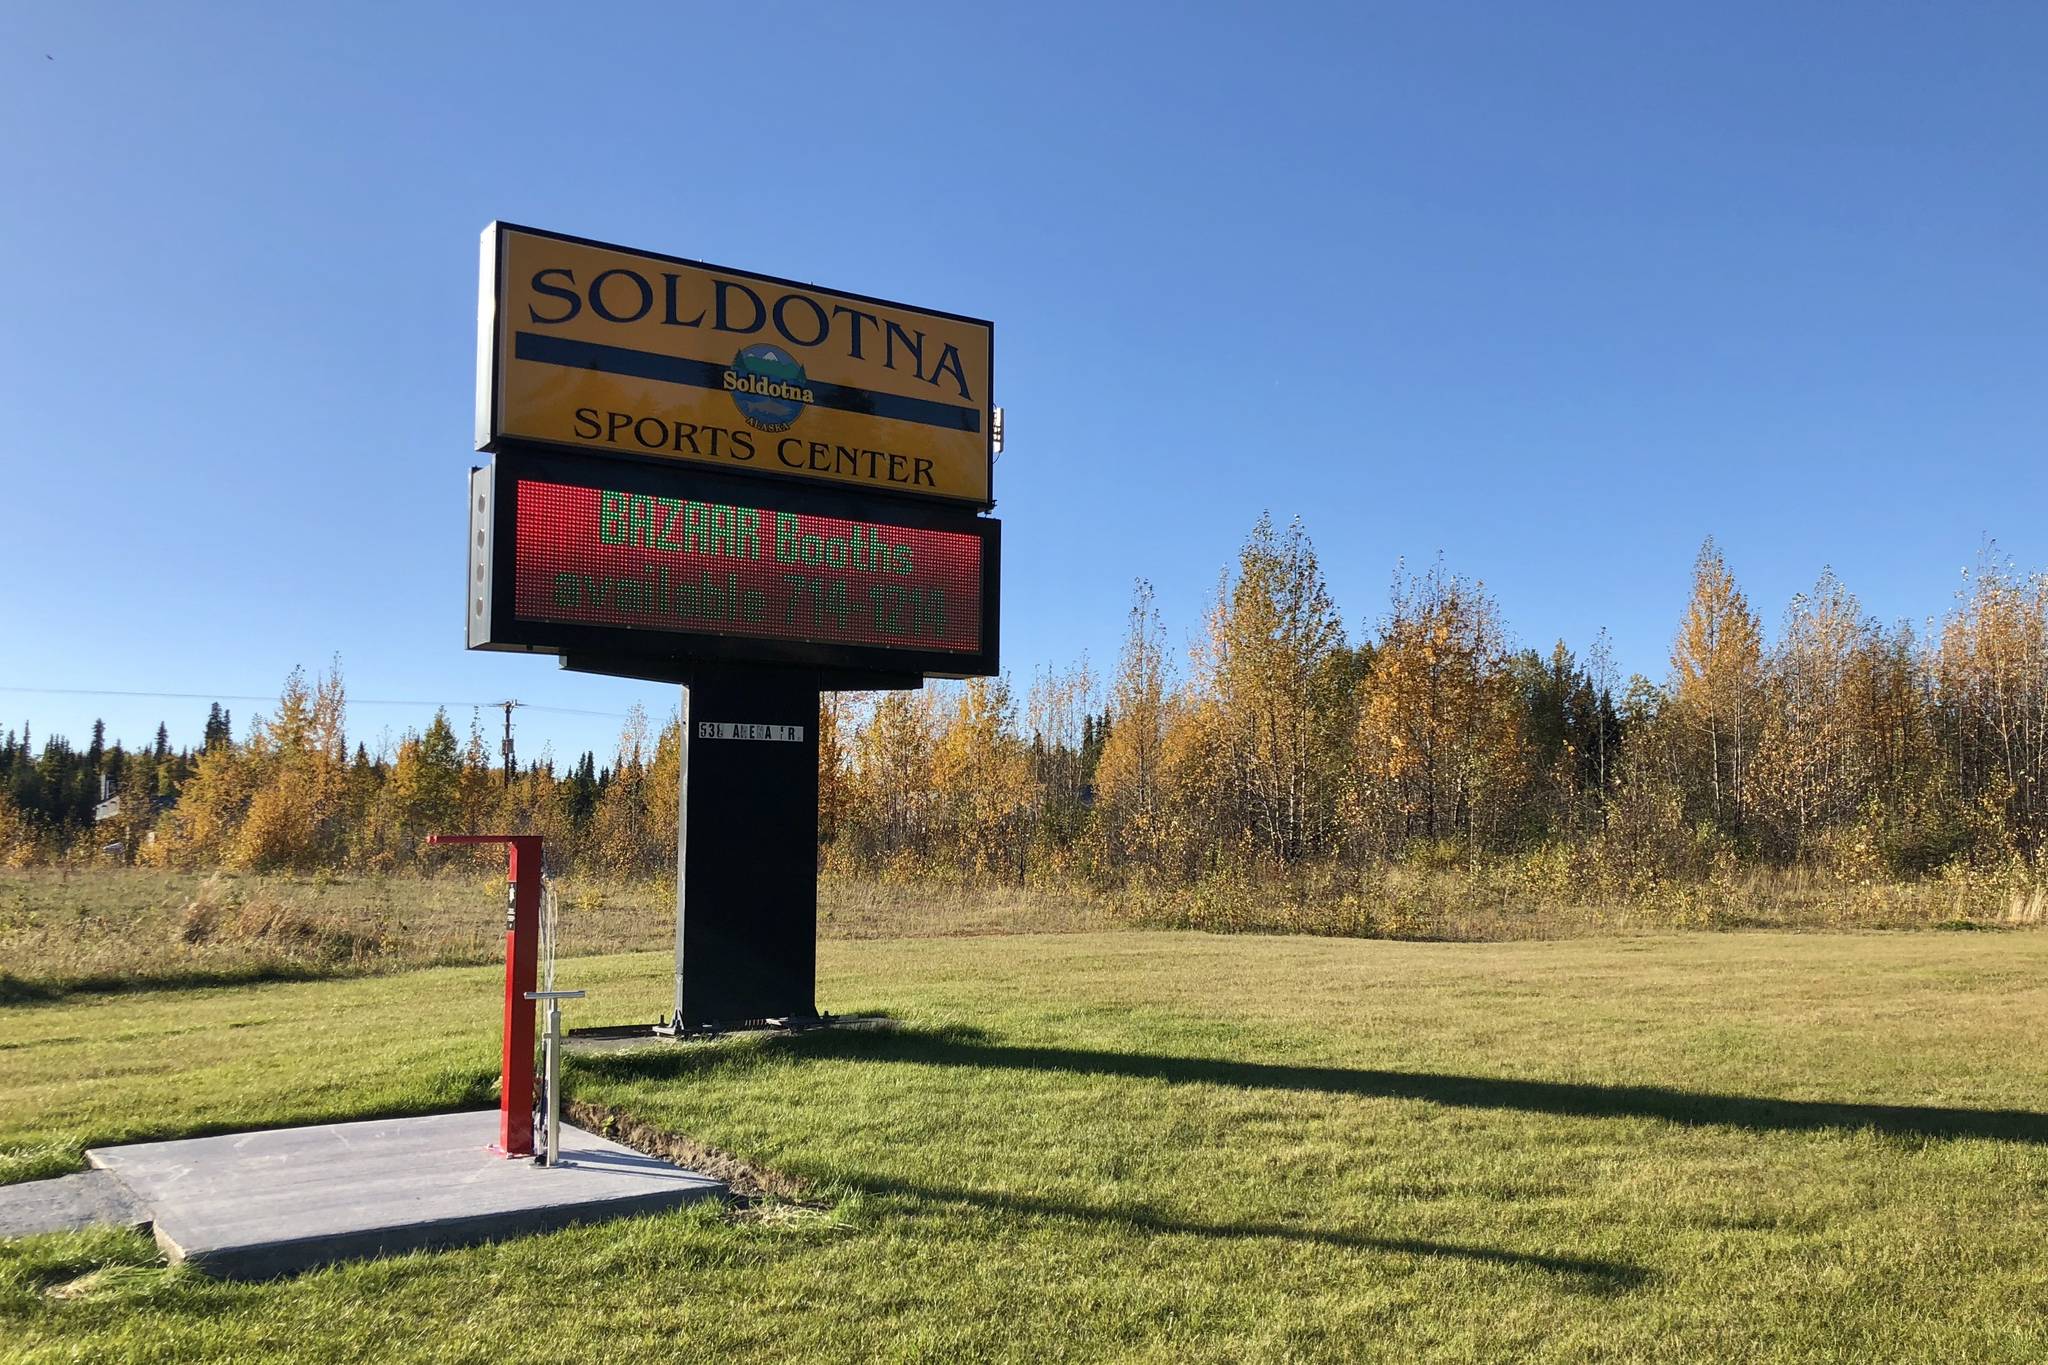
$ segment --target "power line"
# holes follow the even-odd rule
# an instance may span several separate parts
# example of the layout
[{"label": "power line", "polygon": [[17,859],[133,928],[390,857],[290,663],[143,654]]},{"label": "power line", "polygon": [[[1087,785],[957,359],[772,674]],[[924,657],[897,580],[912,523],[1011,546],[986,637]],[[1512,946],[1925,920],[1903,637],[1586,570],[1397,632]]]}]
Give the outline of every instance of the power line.
[{"label": "power line", "polygon": [[[216,693],[181,693],[95,689],[0,686],[0,693],[63,696],[118,697],[158,700],[225,701],[264,703],[276,702],[277,696]],[[371,698],[345,696],[348,705],[485,709],[506,706],[504,701],[466,702]],[[555,714],[614,719],[626,719],[626,714],[517,702],[513,702],[520,709]]]}]

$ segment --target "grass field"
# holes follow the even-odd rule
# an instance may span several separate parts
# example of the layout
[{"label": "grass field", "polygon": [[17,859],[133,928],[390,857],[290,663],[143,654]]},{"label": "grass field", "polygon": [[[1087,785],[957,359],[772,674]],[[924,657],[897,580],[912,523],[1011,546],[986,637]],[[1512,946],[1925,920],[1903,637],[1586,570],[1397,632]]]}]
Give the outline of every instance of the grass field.
[{"label": "grass field", "polygon": [[[895,1013],[903,1030],[579,1059],[568,1082],[574,1099],[735,1154],[791,1198],[735,1215],[702,1210],[236,1287],[160,1266],[146,1238],[106,1232],[0,1246],[0,1313],[10,1354],[51,1359],[1260,1359],[1300,1358],[2041,1360],[2048,1344],[2048,934],[2012,931],[1883,935],[1701,935],[1478,945],[1124,933],[827,942],[822,949],[821,1006]],[[447,967],[392,976],[70,997],[0,1010],[0,1141],[14,1179],[72,1169],[89,1143],[489,1103],[498,973]],[[578,1023],[645,1018],[664,1003],[667,959],[645,954],[579,959],[562,974],[594,994]]]}]

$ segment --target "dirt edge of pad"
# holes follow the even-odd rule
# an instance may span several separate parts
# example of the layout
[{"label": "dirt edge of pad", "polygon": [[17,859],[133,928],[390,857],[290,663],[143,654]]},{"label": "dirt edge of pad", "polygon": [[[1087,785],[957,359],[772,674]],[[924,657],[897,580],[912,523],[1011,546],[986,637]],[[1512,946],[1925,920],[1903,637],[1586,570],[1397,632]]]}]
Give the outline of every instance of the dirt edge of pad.
[{"label": "dirt edge of pad", "polygon": [[725,1183],[735,1204],[765,1199],[808,1204],[817,1202],[808,1184],[799,1178],[750,1163],[732,1153],[640,1120],[618,1107],[565,1098],[562,1112],[564,1120],[649,1156],[656,1157]]}]

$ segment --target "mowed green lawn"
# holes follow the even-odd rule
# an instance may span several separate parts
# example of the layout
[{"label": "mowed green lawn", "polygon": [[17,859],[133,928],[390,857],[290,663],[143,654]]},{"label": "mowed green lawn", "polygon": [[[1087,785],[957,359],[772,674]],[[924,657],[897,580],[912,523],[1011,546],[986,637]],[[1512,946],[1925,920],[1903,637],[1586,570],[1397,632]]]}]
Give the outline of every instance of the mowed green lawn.
[{"label": "mowed green lawn", "polygon": [[[707,1208],[480,1248],[329,1269],[281,1283],[232,1286],[161,1268],[147,1239],[110,1232],[0,1248],[0,1350],[50,1358],[829,1359],[2041,1359],[2048,1356],[2048,934],[1711,935],[1477,946],[1135,933],[824,944],[820,1005],[894,1013],[904,1030],[588,1059],[572,1071],[572,1093],[809,1181],[830,1212],[735,1220]],[[82,1144],[487,1103],[496,1041],[497,972],[465,967],[370,979],[92,997],[0,1010],[0,1139],[18,1176],[73,1169]],[[584,1023],[648,1017],[664,1003],[669,962],[643,954],[566,962],[561,983],[593,991]]]}]

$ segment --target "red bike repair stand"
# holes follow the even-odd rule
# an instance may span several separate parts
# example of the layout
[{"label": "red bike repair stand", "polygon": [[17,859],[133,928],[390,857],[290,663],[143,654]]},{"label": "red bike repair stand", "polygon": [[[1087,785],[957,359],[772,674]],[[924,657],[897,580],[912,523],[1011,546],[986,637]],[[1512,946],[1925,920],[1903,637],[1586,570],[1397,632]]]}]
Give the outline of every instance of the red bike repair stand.
[{"label": "red bike repair stand", "polygon": [[494,1149],[509,1158],[531,1158],[534,1154],[535,1002],[526,995],[537,988],[539,913],[542,884],[542,836],[533,835],[482,835],[438,834],[427,837],[428,845],[503,844],[508,846],[508,902],[505,944],[506,977],[505,982],[499,1137]]}]

